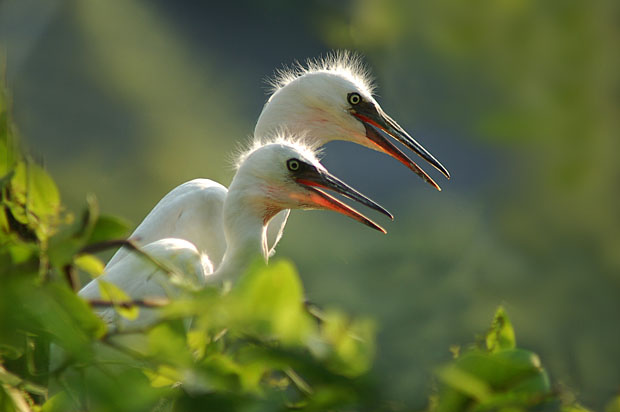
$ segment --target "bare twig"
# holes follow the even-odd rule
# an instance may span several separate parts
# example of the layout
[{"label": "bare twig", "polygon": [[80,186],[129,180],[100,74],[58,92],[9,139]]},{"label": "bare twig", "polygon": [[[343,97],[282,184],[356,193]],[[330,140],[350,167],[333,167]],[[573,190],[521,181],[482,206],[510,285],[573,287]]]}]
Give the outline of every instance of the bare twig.
[{"label": "bare twig", "polygon": [[291,368],[287,366],[283,371],[300,391],[306,395],[312,395],[313,391],[309,384],[298,374]]},{"label": "bare twig", "polygon": [[113,240],[104,241],[88,245],[82,248],[77,254],[94,253],[104,251],[108,249],[119,247],[126,247],[134,251],[141,252],[139,247],[133,240],[129,239],[117,239]]},{"label": "bare twig", "polygon": [[126,247],[132,251],[142,256],[157,267],[169,275],[171,275],[178,272],[178,271],[145,252],[133,239],[118,239],[116,240],[112,240],[100,242],[83,247],[78,253],[78,255],[83,254],[100,252],[111,248],[120,247]]},{"label": "bare twig", "polygon": [[138,299],[127,301],[112,301],[100,299],[90,299],[86,301],[93,307],[111,307],[115,306],[127,309],[131,308],[135,306],[149,308],[159,308],[165,306],[169,304],[169,300],[164,298],[148,298],[144,299]]},{"label": "bare twig", "polygon": [[79,291],[79,287],[77,275],[75,268],[72,264],[68,264],[63,267],[63,269],[66,281],[74,292],[78,292]]},{"label": "bare twig", "polygon": [[303,304],[305,309],[309,315],[313,317],[317,322],[320,326],[324,321],[323,314],[319,306],[316,304],[308,300],[304,300]]}]

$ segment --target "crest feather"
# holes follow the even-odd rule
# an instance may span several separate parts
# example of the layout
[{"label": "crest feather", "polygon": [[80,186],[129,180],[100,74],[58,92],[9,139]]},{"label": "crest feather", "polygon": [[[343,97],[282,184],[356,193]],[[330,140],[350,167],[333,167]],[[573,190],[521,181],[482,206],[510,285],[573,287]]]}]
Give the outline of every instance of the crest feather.
[{"label": "crest feather", "polygon": [[372,77],[360,54],[346,50],[338,50],[327,53],[324,57],[312,58],[306,60],[305,65],[296,60],[291,66],[285,66],[281,69],[276,70],[274,77],[267,80],[269,87],[272,94],[296,79],[309,73],[318,72],[330,72],[344,76],[358,85],[358,87],[372,95],[375,88]]},{"label": "crest feather", "polygon": [[319,163],[319,158],[321,151],[318,145],[310,145],[303,135],[297,134],[295,135],[282,129],[271,135],[263,137],[251,139],[237,149],[234,161],[235,170],[238,170],[243,162],[254,152],[264,146],[271,144],[279,144],[290,147],[301,154],[306,158],[314,163]]}]

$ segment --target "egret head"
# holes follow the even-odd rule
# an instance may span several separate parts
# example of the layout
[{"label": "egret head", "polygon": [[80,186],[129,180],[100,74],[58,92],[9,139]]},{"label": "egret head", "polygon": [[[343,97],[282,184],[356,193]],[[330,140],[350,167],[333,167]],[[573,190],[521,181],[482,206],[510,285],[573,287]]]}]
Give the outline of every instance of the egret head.
[{"label": "egret head", "polygon": [[320,164],[313,150],[299,142],[279,138],[271,143],[258,144],[239,158],[238,171],[229,188],[229,197],[243,203],[261,217],[266,224],[277,212],[286,209],[326,209],[338,212],[385,233],[384,229],[354,209],[321,190],[326,188],[369,207],[393,219],[392,215],[387,210],[332,175]]},{"label": "egret head", "polygon": [[347,140],[386,153],[398,160],[439,190],[439,186],[390,140],[395,139],[419,155],[449,178],[449,171],[383,111],[372,95],[373,87],[366,70],[357,56],[346,53],[337,53],[323,60],[308,62],[306,67],[299,65],[294,70],[282,70],[273,82],[273,93],[265,105],[255,128],[255,136],[261,137],[282,129],[297,133],[303,132],[311,144],[322,145],[333,140]]}]

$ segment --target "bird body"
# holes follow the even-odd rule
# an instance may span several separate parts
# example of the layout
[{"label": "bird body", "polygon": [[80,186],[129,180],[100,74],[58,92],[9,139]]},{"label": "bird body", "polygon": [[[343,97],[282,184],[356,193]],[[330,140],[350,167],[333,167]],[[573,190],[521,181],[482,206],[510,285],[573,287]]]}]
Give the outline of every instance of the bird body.
[{"label": "bird body", "polygon": [[[208,179],[195,179],[177,186],[162,198],[135,230],[130,238],[138,244],[143,246],[162,238],[177,238],[184,239],[194,244],[200,253],[207,253],[214,267],[219,266],[226,248],[223,226],[222,213],[224,202],[228,189],[221,184]],[[110,268],[116,263],[132,252],[126,248],[122,248],[111,258],[106,267]]]},{"label": "bird body", "polygon": [[[306,67],[299,65],[294,69],[280,71],[273,82],[273,92],[263,108],[254,131],[254,147],[259,147],[278,132],[292,133],[305,144],[315,149],[332,140],[347,140],[386,153],[401,162],[438,190],[439,186],[420,168],[390,141],[389,137],[396,139],[430,163],[449,178],[449,173],[439,162],[383,111],[372,95],[373,85],[359,58],[347,53],[337,53],[318,61],[309,61]],[[215,268],[219,267],[226,245],[222,223],[223,217],[222,210],[227,189],[214,182],[203,179],[198,179],[182,185],[170,192],[147,216],[130,237],[141,245],[166,237],[176,237],[186,239],[194,243],[200,252],[208,254]],[[284,210],[272,217],[267,230],[268,253],[272,255],[281,236],[289,214],[289,210]],[[109,262],[108,267],[112,266],[128,252],[122,248]]]},{"label": "bird body", "polygon": [[[213,272],[213,267],[207,255],[201,255],[195,245],[185,239],[165,238],[151,242],[140,249],[149,257],[139,253],[129,253],[118,260],[116,265],[110,266],[102,276],[91,281],[79,291],[79,296],[88,300],[97,300],[102,298],[101,281],[111,283],[118,287],[133,300],[157,297],[175,297],[179,291],[171,277],[178,277],[177,282],[199,286],[204,285],[209,274]],[[105,323],[116,328],[125,329],[130,326],[136,328],[151,324],[157,319],[156,310],[148,308],[140,308],[137,319],[129,320],[120,316],[114,307],[108,306],[94,309]]]},{"label": "bird body", "polygon": [[[221,214],[214,217],[220,222],[213,226],[219,232],[221,224],[227,247],[221,264],[215,270],[210,257],[189,241],[183,239],[167,238],[156,240],[144,246],[143,251],[168,266],[179,268],[178,272],[187,274],[180,281],[191,281],[200,284],[233,280],[244,272],[248,265],[260,256],[266,263],[269,257],[267,226],[272,217],[284,209],[330,209],[346,215],[373,228],[385,232],[382,228],[358,212],[317,188],[328,188],[376,210],[392,218],[391,214],[374,202],[329,174],[319,162],[311,149],[297,142],[280,140],[252,149],[241,157],[238,170],[225,194]],[[78,294],[87,299],[101,299],[101,280],[114,284],[121,289],[132,299],[174,296],[179,292],[169,274],[149,260],[138,254],[128,253],[107,266],[104,274],[90,282]],[[104,308],[98,311],[107,324],[135,328],[146,326],[156,318],[154,311],[147,311],[134,321],[122,320],[113,308]],[[202,182],[191,181],[177,188],[182,193],[193,187],[201,187]],[[169,202],[164,198],[161,204],[165,205]],[[218,201],[222,192],[218,187]]]}]

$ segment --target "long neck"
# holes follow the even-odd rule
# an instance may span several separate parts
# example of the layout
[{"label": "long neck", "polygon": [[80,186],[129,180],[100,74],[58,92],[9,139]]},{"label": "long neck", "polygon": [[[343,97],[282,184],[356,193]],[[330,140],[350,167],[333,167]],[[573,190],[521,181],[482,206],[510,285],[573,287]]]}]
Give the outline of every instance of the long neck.
[{"label": "long neck", "polygon": [[253,202],[251,194],[254,188],[241,187],[233,181],[230,186],[224,205],[223,214],[224,230],[227,244],[227,248],[221,265],[213,274],[214,280],[233,281],[246,270],[249,265],[258,258],[268,261],[268,254],[265,219],[260,207]]}]

